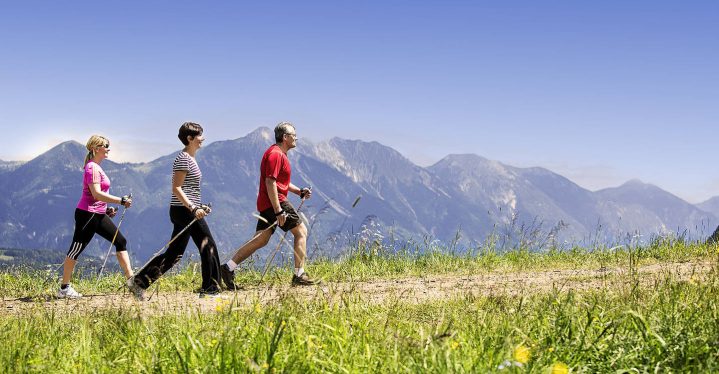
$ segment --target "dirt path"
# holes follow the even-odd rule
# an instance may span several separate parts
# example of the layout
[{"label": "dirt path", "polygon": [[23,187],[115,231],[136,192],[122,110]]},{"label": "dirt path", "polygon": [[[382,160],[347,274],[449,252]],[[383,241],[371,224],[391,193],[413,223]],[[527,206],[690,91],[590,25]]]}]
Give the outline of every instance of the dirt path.
[{"label": "dirt path", "polygon": [[[37,309],[52,310],[63,313],[89,313],[123,309],[130,309],[142,315],[149,315],[173,313],[192,313],[214,311],[225,311],[229,308],[247,309],[276,302],[282,298],[296,298],[302,300],[323,299],[332,302],[339,302],[348,295],[370,303],[402,302],[417,303],[466,295],[516,295],[550,291],[554,289],[561,291],[600,289],[607,288],[619,290],[631,286],[632,280],[627,268],[608,268],[597,270],[577,269],[506,273],[494,272],[472,275],[443,275],[362,282],[323,283],[319,286],[302,288],[285,286],[273,287],[255,287],[235,292],[224,292],[221,297],[211,297],[201,298],[195,293],[160,290],[147,301],[141,303],[133,300],[128,293],[89,295],[77,300],[62,300],[51,298],[45,300],[13,299],[4,298],[0,306],[0,313],[21,315]],[[716,265],[708,262],[688,262],[684,263],[665,263],[639,267],[636,278],[640,283],[648,284],[671,277],[674,281],[700,280],[716,269]]]}]

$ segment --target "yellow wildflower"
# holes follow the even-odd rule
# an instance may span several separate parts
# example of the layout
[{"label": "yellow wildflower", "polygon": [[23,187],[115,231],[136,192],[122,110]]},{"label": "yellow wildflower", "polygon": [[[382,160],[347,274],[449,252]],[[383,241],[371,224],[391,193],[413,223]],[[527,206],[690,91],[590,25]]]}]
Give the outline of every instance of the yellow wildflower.
[{"label": "yellow wildflower", "polygon": [[529,362],[531,356],[531,352],[530,349],[523,344],[519,344],[514,350],[513,354],[514,360],[522,364],[525,364]]},{"label": "yellow wildflower", "polygon": [[569,373],[569,369],[567,365],[561,362],[556,362],[549,368],[551,368],[550,373],[553,374],[567,374]]},{"label": "yellow wildflower", "polygon": [[215,309],[217,312],[221,312],[227,308],[231,303],[230,301],[225,299],[219,298],[217,298],[216,301]]},{"label": "yellow wildflower", "polygon": [[460,343],[456,341],[452,341],[450,344],[450,348],[453,350],[456,350],[460,345]]}]

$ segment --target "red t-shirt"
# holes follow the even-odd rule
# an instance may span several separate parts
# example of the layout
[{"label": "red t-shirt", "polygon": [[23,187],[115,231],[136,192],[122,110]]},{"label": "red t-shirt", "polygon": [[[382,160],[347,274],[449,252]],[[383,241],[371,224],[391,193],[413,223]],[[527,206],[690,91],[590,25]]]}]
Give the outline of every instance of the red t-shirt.
[{"label": "red t-shirt", "polygon": [[291,169],[288,158],[278,145],[274,144],[267,149],[262,158],[260,168],[260,176],[259,191],[257,201],[257,208],[259,212],[272,208],[272,206],[267,191],[265,180],[268,177],[275,178],[277,186],[279,201],[286,201],[290,183]]}]

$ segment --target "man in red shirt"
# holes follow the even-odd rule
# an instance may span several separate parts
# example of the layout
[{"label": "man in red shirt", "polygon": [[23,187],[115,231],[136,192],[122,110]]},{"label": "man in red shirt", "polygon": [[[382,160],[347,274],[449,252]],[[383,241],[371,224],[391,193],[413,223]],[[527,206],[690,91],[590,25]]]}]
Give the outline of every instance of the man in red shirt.
[{"label": "man in red shirt", "polygon": [[259,191],[257,199],[257,208],[262,219],[258,219],[255,235],[244,245],[236,251],[231,260],[220,267],[222,278],[228,289],[236,289],[234,282],[234,271],[236,267],[258,249],[263,247],[268,243],[277,225],[285,232],[290,231],[294,237],[294,245],[295,267],[291,285],[313,285],[318,282],[311,279],[303,268],[306,256],[306,247],[307,229],[297,213],[287,198],[288,191],[298,195],[303,199],[311,197],[311,190],[307,188],[300,189],[290,182],[291,174],[291,169],[287,153],[291,149],[296,147],[297,136],[294,126],[288,122],[281,122],[274,129],[276,143],[269,147],[265,152],[261,161]]}]

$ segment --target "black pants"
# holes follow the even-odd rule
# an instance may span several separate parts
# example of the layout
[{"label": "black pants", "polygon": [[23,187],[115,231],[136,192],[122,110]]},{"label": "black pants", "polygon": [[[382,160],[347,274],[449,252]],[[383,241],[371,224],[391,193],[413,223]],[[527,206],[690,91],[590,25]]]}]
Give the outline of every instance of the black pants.
[{"label": "black pants", "polygon": [[[202,290],[212,290],[220,287],[220,277],[219,272],[220,262],[216,244],[205,219],[201,219],[192,224],[186,231],[170,244],[166,251],[153,259],[135,275],[135,282],[141,287],[146,289],[162,275],[180,261],[186,249],[190,238],[192,238],[200,253],[202,274]],[[188,225],[194,218],[190,211],[184,207],[178,206],[171,206],[169,212],[171,221],[174,227],[171,237],[174,237]]]},{"label": "black pants", "polygon": [[66,257],[76,260],[92,239],[96,233],[108,241],[112,241],[113,237],[117,233],[114,243],[117,252],[126,251],[127,242],[122,233],[117,232],[117,228],[111,219],[105,214],[93,213],[80,209],[76,208],[75,213],[75,228],[72,242]]}]

